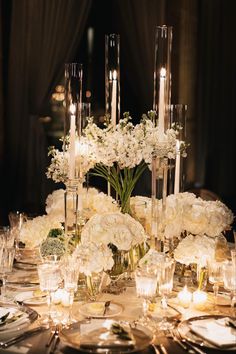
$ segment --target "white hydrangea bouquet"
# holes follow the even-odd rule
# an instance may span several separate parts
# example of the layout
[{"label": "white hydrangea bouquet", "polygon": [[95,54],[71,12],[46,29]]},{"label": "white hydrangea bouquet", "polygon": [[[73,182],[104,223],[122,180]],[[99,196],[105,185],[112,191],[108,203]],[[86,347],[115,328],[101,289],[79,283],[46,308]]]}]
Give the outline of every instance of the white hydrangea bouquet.
[{"label": "white hydrangea bouquet", "polygon": [[106,245],[104,246],[113,245],[117,250],[124,251],[129,251],[131,248],[141,244],[146,241],[146,235],[142,225],[128,214],[124,214],[120,212],[110,212],[108,213],[100,214],[96,214],[90,218],[90,219],[85,225],[82,231],[81,236],[81,242],[84,243],[89,242],[93,242],[98,245]]}]

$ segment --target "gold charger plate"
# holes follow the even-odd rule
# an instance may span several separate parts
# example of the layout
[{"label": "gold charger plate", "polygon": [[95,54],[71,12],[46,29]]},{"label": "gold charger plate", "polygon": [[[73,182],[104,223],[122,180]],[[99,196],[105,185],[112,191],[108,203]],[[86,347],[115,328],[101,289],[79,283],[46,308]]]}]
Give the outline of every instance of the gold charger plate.
[{"label": "gold charger plate", "polygon": [[[132,347],[118,347],[120,346],[100,347],[99,345],[91,347],[81,347],[80,342],[80,326],[86,323],[86,320],[78,322],[74,323],[68,328],[64,329],[63,328],[60,334],[60,337],[63,343],[72,348],[76,349],[81,352],[86,353],[107,353],[109,350],[109,353],[130,353],[142,350],[148,347],[152,343],[154,336],[150,330],[140,325],[136,325],[136,327],[130,329],[135,341],[134,346]],[[114,321],[115,323],[119,323],[118,321]],[[90,321],[88,319],[87,324]],[[121,323],[122,326],[122,322]]]}]

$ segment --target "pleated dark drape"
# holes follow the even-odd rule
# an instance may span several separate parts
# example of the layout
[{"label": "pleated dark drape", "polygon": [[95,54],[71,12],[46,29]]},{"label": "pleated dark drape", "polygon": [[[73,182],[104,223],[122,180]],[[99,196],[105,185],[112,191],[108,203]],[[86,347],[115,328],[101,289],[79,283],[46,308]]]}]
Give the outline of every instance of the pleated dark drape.
[{"label": "pleated dark drape", "polygon": [[47,114],[51,92],[62,77],[64,68],[64,63],[73,59],[83,32],[91,4],[91,0],[66,0],[23,0],[19,1],[13,0],[12,7],[9,64],[9,84],[7,108],[7,143],[8,149],[7,166],[9,189],[7,193],[11,202],[11,208],[26,208],[32,211],[38,211],[39,206],[43,206],[46,195],[46,180],[45,173],[47,165],[47,146],[44,128],[38,117]]},{"label": "pleated dark drape", "polygon": [[210,189],[216,192],[236,211],[236,183],[235,185],[236,147],[235,141],[236,135],[236,107],[235,103],[236,93],[236,51],[235,28],[235,17],[236,5],[235,1],[211,0],[205,1],[203,0],[199,2],[199,26],[198,59],[199,63],[198,72],[198,96],[197,119],[196,123],[198,142],[197,146],[196,173],[196,180],[205,185]]}]

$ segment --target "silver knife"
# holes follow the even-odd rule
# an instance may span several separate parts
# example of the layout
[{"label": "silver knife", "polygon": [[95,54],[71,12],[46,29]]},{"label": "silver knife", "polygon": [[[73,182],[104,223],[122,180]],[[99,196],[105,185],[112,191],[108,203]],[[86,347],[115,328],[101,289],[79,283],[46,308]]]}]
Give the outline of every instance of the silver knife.
[{"label": "silver knife", "polygon": [[0,348],[7,348],[12,345],[27,338],[44,330],[48,330],[46,329],[48,328],[42,326],[26,331],[15,337],[9,340],[4,342],[0,342]]}]

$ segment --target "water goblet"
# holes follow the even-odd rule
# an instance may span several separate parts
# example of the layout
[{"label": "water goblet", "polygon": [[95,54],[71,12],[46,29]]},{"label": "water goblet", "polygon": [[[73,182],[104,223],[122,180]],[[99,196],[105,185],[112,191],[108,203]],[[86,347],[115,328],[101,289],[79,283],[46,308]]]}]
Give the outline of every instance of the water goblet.
[{"label": "water goblet", "polygon": [[174,259],[170,258],[166,258],[164,261],[159,263],[158,275],[159,293],[161,296],[161,305],[163,314],[163,318],[158,327],[162,330],[167,330],[173,328],[173,324],[167,320],[168,313],[167,308],[168,310],[168,297],[171,293],[173,288],[173,280],[175,268],[175,263]]},{"label": "water goblet", "polygon": [[157,273],[156,269],[152,267],[144,266],[144,267],[136,269],[135,274],[136,292],[137,296],[141,298],[143,301],[142,305],[143,309],[143,318],[140,320],[145,324],[149,321],[148,318],[148,310],[150,301],[156,296],[157,284]]},{"label": "water goblet", "polygon": [[1,246],[0,255],[0,272],[2,279],[1,296],[1,300],[7,299],[6,298],[6,289],[7,275],[12,272],[12,270],[14,259],[15,253],[15,249],[16,248],[12,247]]},{"label": "water goblet", "polygon": [[218,295],[219,287],[223,282],[223,278],[222,269],[224,262],[216,261],[211,259],[211,260],[208,261],[208,275],[209,283],[213,284],[214,300],[214,304],[216,308],[217,303],[217,299]]},{"label": "water goblet", "polygon": [[40,290],[43,291],[47,292],[48,316],[43,318],[43,322],[50,325],[52,321],[52,311],[51,307],[52,303],[52,299],[53,295],[58,288],[62,280],[59,262],[53,261],[48,261],[38,265],[37,269],[39,278]]},{"label": "water goblet", "polygon": [[234,317],[235,315],[234,307],[236,303],[236,270],[235,263],[233,262],[228,262],[224,264],[223,263],[222,272],[224,287],[225,289],[230,291],[231,293],[231,306],[233,314]]}]

